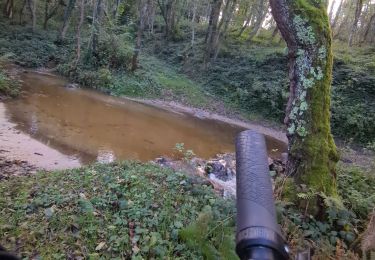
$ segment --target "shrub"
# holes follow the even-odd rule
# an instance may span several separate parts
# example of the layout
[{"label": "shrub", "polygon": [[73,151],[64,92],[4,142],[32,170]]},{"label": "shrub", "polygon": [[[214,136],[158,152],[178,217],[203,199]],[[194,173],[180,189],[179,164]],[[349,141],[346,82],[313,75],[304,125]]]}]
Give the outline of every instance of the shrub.
[{"label": "shrub", "polygon": [[20,92],[20,86],[18,82],[14,79],[13,80],[8,77],[2,70],[1,72],[1,66],[0,68],[0,96],[2,95],[12,97],[16,97]]}]

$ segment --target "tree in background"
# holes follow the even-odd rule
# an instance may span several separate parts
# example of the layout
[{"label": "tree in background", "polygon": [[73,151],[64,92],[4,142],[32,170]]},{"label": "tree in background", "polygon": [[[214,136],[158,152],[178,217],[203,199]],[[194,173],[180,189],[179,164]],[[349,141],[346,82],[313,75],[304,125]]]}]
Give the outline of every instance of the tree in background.
[{"label": "tree in background", "polygon": [[287,172],[298,180],[317,190],[322,191],[330,195],[335,194],[336,190],[335,183],[335,166],[338,159],[336,148],[330,129],[330,90],[332,75],[332,67],[331,32],[327,12],[327,7],[324,1],[307,0],[303,1],[279,0],[270,0],[273,16],[283,37],[287,44],[289,51],[289,68],[290,88],[289,99],[286,112],[285,122],[287,126],[287,134],[289,141],[289,155],[287,165]]},{"label": "tree in background", "polygon": [[72,14],[73,10],[75,6],[76,0],[68,0],[68,3],[65,9],[63,19],[62,27],[61,27],[58,39],[59,43],[60,42],[64,41],[65,37],[69,24]]},{"label": "tree in background", "polygon": [[349,38],[349,43],[348,41],[349,46],[352,46],[353,42],[353,38],[357,32],[358,25],[359,19],[361,15],[363,6],[363,0],[357,0],[356,5],[355,13],[354,16],[354,20],[350,31]]}]

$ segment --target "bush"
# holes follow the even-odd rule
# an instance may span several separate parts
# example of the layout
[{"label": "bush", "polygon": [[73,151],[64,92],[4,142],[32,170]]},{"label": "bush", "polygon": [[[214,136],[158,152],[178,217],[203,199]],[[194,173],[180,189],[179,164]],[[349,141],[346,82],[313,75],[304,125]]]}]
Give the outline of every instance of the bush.
[{"label": "bush", "polygon": [[50,61],[62,56],[68,52],[61,50],[67,46],[58,47],[54,43],[54,35],[50,34],[47,32],[31,32],[28,28],[20,26],[12,26],[11,30],[3,23],[0,22],[0,55],[4,55],[6,53],[13,53],[15,61],[21,65],[29,67],[38,67],[45,66]]},{"label": "bush", "polygon": [[3,95],[3,96],[16,97],[20,92],[20,87],[19,83],[15,80],[10,79],[2,70],[1,72],[1,66],[0,69],[0,96]]},{"label": "bush", "polygon": [[368,216],[371,212],[375,205],[375,178],[362,172],[359,168],[353,167],[348,167],[341,165],[338,168],[337,179],[339,193],[343,200],[343,201],[347,208],[353,211],[362,219],[366,220]]},{"label": "bush", "polygon": [[375,140],[375,110],[375,77],[371,73],[364,70],[358,71],[354,68],[340,60],[335,61],[332,95],[332,128],[335,135],[344,139],[354,139],[354,140],[365,144]]},{"label": "bush", "polygon": [[119,35],[111,34],[106,35],[101,38],[99,45],[99,56],[98,60],[100,61],[99,66],[107,66],[113,69],[129,69],[131,64],[132,57],[134,52],[132,37],[128,33],[124,33]]}]

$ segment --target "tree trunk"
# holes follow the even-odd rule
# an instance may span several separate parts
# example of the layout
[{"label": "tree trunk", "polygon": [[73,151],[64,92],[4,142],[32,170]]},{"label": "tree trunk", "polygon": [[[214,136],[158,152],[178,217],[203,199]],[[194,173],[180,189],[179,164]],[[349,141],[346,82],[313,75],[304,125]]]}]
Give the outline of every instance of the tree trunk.
[{"label": "tree trunk", "polygon": [[138,25],[137,34],[135,48],[134,53],[132,59],[132,65],[131,70],[133,71],[137,70],[138,66],[138,57],[140,52],[142,40],[142,37],[144,29],[144,22],[147,12],[147,4],[140,0],[139,0],[138,5],[138,14],[139,12]]},{"label": "tree trunk", "polygon": [[48,15],[49,4],[50,0],[45,0],[44,17],[43,25],[43,29],[46,30],[47,26],[48,18],[47,19]]},{"label": "tree trunk", "polygon": [[271,40],[272,42],[278,33],[278,29],[277,26],[276,26],[273,31],[272,35],[271,36]]},{"label": "tree trunk", "polygon": [[57,0],[55,4],[52,8],[50,12],[49,13],[49,8],[50,0],[46,0],[45,5],[45,14],[43,24],[43,29],[46,30],[47,28],[48,21],[57,13],[59,5],[60,5],[60,1],[58,0]]},{"label": "tree trunk", "polygon": [[85,0],[81,0],[80,9],[80,17],[79,22],[77,26],[76,40],[77,40],[76,58],[73,65],[73,69],[76,69],[80,61],[81,55],[81,29],[84,21],[85,5]]},{"label": "tree trunk", "polygon": [[193,8],[192,13],[193,11],[191,22],[191,46],[194,46],[195,40],[195,29],[196,17],[197,5],[197,1],[195,0],[193,0]]},{"label": "tree trunk", "polygon": [[13,15],[14,4],[14,0],[7,0],[7,1],[4,7],[4,16],[9,19],[12,19]]},{"label": "tree trunk", "polygon": [[257,7],[256,6],[257,10],[256,20],[254,24],[250,33],[247,41],[250,42],[258,32],[261,27],[264,20],[267,14],[268,8],[267,2],[262,0],[258,0]]},{"label": "tree trunk", "polygon": [[161,13],[165,23],[165,35],[168,40],[172,34],[173,32],[174,34],[176,24],[175,23],[175,10],[177,1],[175,0],[166,0],[166,2],[159,0],[158,0],[158,4],[161,11]]},{"label": "tree trunk", "polygon": [[[246,18],[244,22],[243,21],[242,26],[239,33],[238,33],[237,37],[241,37],[243,33],[249,25],[251,20],[253,16],[253,12],[254,6],[251,6],[251,8],[247,7],[246,10]],[[247,15],[248,10],[249,12]]]},{"label": "tree trunk", "polygon": [[212,0],[211,5],[211,14],[210,14],[208,27],[205,40],[205,46],[206,44],[204,59],[204,65],[206,66],[213,56],[214,54],[214,48],[215,42],[217,35],[219,32],[218,27],[218,23],[220,15],[222,0]]},{"label": "tree trunk", "polygon": [[27,0],[23,0],[19,14],[19,22],[21,26],[23,22],[23,16],[24,10],[26,6],[27,2]]},{"label": "tree trunk", "polygon": [[370,31],[371,27],[374,27],[375,29],[375,14],[373,14],[370,19],[370,20],[367,25],[363,36],[362,43],[366,42],[367,39]]},{"label": "tree trunk", "polygon": [[340,4],[337,10],[333,20],[331,23],[331,27],[333,31],[334,30],[337,24],[338,19],[342,11],[343,5],[343,4],[345,0],[341,0],[340,3]]},{"label": "tree trunk", "polygon": [[363,4],[363,0],[357,0],[355,14],[353,25],[352,25],[349,37],[348,45],[351,46],[352,46],[353,42],[353,38],[355,35],[357,31],[358,23],[362,10]]},{"label": "tree trunk", "polygon": [[97,0],[96,5],[94,8],[92,26],[92,32],[89,49],[90,51],[91,56],[95,58],[95,62],[97,62],[98,52],[99,37],[100,31],[101,15],[102,9],[102,0]]},{"label": "tree trunk", "polygon": [[70,19],[76,2],[76,0],[69,0],[68,4],[65,10],[63,20],[63,24],[60,30],[60,35],[59,33],[58,41],[60,42],[64,41],[69,24]]},{"label": "tree trunk", "polygon": [[224,10],[222,14],[222,18],[219,24],[218,28],[218,32],[215,39],[213,49],[214,53],[213,60],[215,61],[218,55],[220,47],[220,42],[221,38],[225,35],[228,29],[230,21],[231,21],[233,13],[237,3],[237,0],[227,0],[227,2]]},{"label": "tree trunk", "polygon": [[325,3],[318,2],[314,0],[295,1],[283,0],[270,0],[273,16],[278,26],[279,30],[286,42],[289,50],[289,64],[290,94],[286,112],[285,122],[287,126],[287,135],[289,140],[287,170],[288,174],[295,177],[297,182],[306,184],[315,190],[324,192],[328,195],[336,194],[335,177],[335,167],[338,157],[335,144],[330,131],[330,90],[332,75],[332,67],[333,61],[331,43],[331,32]]},{"label": "tree trunk", "polygon": [[332,0],[331,5],[330,12],[329,13],[329,17],[330,23],[331,23],[333,19],[333,15],[334,7],[336,3],[336,1],[334,0]]},{"label": "tree trunk", "polygon": [[32,22],[32,31],[34,31],[36,27],[36,6],[37,0],[27,0],[27,6],[29,10]]},{"label": "tree trunk", "polygon": [[115,6],[114,7],[113,12],[112,14],[114,19],[117,19],[118,9],[121,2],[121,0],[116,0]]}]

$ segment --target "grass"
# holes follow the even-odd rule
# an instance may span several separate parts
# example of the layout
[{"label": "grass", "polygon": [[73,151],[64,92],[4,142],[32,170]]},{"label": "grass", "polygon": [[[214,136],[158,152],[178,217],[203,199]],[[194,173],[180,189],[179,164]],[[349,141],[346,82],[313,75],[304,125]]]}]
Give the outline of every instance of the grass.
[{"label": "grass", "polygon": [[15,79],[11,79],[7,74],[1,67],[1,64],[0,66],[0,96],[11,97],[16,97],[20,92],[20,86],[19,82]]},{"label": "grass", "polygon": [[[0,244],[24,257],[31,258],[35,257],[59,259],[73,258],[108,259],[156,259],[236,259],[234,250],[235,216],[234,200],[219,198],[210,186],[200,179],[154,165],[128,161],[130,162],[106,164],[97,164],[77,169],[54,172],[41,172],[35,175],[12,178],[0,181]],[[299,199],[293,204],[289,201],[277,201],[277,207],[283,229],[293,253],[308,246],[315,248],[316,254],[326,257],[334,255],[337,248],[350,255],[354,252],[345,251],[364,228],[367,221],[367,215],[375,205],[375,180],[358,169],[340,165],[338,173],[338,186],[345,208],[335,206],[329,201],[326,219],[317,220],[311,216],[305,217],[305,206],[299,209],[298,205],[306,205],[302,199],[302,193],[298,193]],[[276,189],[285,182],[276,177],[275,181]]]},{"label": "grass", "polygon": [[[0,182],[0,224],[1,244],[14,251],[23,257],[36,257],[60,259],[83,257],[98,258],[127,258],[140,259],[147,258],[170,259],[196,259],[201,257],[202,253],[198,247],[190,246],[179,237],[180,231],[191,224],[208,206],[211,213],[210,221],[214,227],[223,222],[232,222],[233,212],[233,202],[218,198],[210,187],[195,184],[194,180],[181,173],[176,173],[151,164],[141,164],[134,161],[108,165],[96,165],[74,170],[50,173],[43,172],[33,176],[12,179]],[[214,241],[214,234],[204,234],[204,239],[209,241],[214,253],[220,255],[221,240]],[[229,247],[234,255],[233,237],[234,231],[232,223],[230,229],[231,238]]]},{"label": "grass", "polygon": [[204,107],[209,103],[210,97],[204,93],[200,84],[191,80],[187,76],[180,73],[169,64],[161,60],[147,54],[143,54],[140,61],[141,67],[136,72],[127,74],[121,73],[115,74],[113,83],[110,88],[113,94],[118,95],[122,95],[136,97],[150,98],[179,101],[182,103],[197,107]]}]

